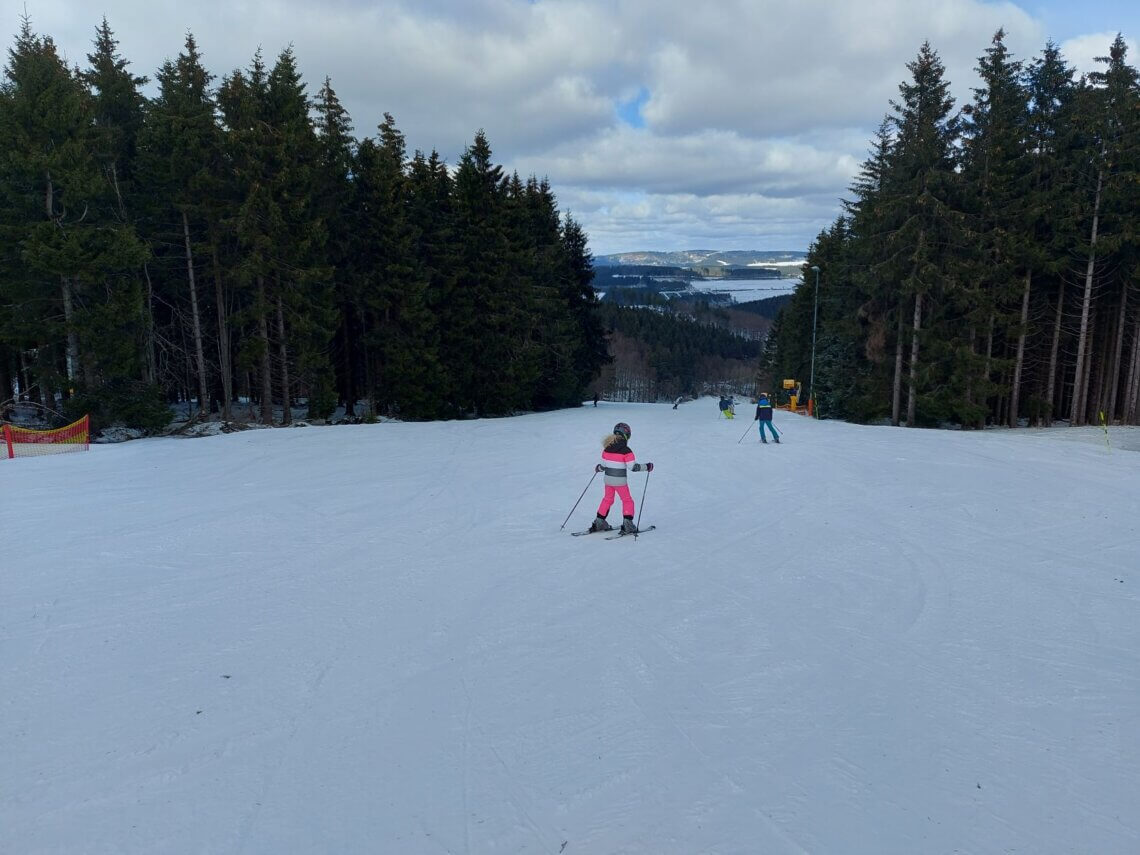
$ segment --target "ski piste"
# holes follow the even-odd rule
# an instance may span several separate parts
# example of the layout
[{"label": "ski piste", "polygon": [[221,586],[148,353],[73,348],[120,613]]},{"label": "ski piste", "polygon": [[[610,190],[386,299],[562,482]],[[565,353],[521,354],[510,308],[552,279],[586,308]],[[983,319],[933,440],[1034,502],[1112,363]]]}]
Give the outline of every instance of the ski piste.
[{"label": "ski piste", "polygon": [[[611,540],[616,539],[627,535],[627,533],[621,532],[619,528],[612,529],[598,531],[588,530],[571,532],[572,536],[581,536],[599,533],[607,533],[610,535],[604,539]],[[656,525],[652,525],[641,529],[637,532],[632,532],[628,534],[639,534],[654,530]]]}]

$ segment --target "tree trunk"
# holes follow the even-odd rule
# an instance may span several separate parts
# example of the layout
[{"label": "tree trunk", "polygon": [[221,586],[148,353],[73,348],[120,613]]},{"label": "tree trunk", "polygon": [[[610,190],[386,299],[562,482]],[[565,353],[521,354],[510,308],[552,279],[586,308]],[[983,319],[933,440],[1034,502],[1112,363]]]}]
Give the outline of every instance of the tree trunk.
[{"label": "tree trunk", "polygon": [[1048,404],[1048,411],[1046,417],[1046,425],[1052,425],[1054,418],[1054,414],[1059,411],[1059,397],[1057,387],[1057,372],[1059,353],[1059,346],[1063,312],[1065,283],[1062,276],[1059,281],[1059,286],[1050,357],[1047,386]]},{"label": "tree trunk", "polygon": [[901,390],[903,363],[905,322],[904,300],[900,299],[898,314],[899,319],[895,358],[895,366],[892,397],[892,425],[899,426],[900,422]]},{"label": "tree trunk", "polygon": [[343,339],[343,370],[345,397],[345,418],[352,421],[355,417],[355,404],[357,396],[355,378],[353,353],[352,322],[351,314],[353,310],[350,304],[346,302],[343,306],[342,311]]},{"label": "tree trunk", "polygon": [[28,400],[29,391],[33,385],[33,380],[31,367],[28,363],[25,352],[21,347],[18,351],[18,360],[17,373],[20,390],[20,394],[16,400]]},{"label": "tree trunk", "polygon": [[1126,387],[1126,401],[1124,407],[1122,421],[1130,424],[1134,422],[1137,413],[1138,397],[1138,389],[1140,389],[1140,314],[1138,312],[1133,335],[1128,380]]},{"label": "tree trunk", "polygon": [[359,339],[361,343],[364,377],[364,386],[366,397],[366,416],[370,418],[377,416],[377,401],[376,390],[374,386],[374,372],[369,344],[369,313],[361,312],[361,327]]},{"label": "tree trunk", "polygon": [[199,311],[196,288],[196,284],[187,214],[183,210],[182,217],[191,307],[195,354],[195,360],[198,379],[199,417],[203,418],[208,415],[210,400],[209,396]]},{"label": "tree trunk", "polygon": [[143,268],[146,285],[145,330],[145,341],[147,381],[152,384],[158,383],[158,371],[155,345],[154,316],[153,308],[154,294],[152,281],[150,277],[148,264],[144,261]]},{"label": "tree trunk", "polygon": [[225,294],[216,241],[212,245],[212,260],[213,264],[217,313],[219,360],[222,390],[222,419],[227,422],[232,420],[233,383],[229,333],[226,312]]},{"label": "tree trunk", "polygon": [[1134,330],[1133,379],[1132,379],[1129,424],[1140,424],[1140,318],[1138,318]]},{"label": "tree trunk", "polygon": [[1086,341],[1089,334],[1088,325],[1095,267],[1097,235],[1103,176],[1103,170],[1099,170],[1095,194],[1089,253],[1086,270],[1080,329],[1078,338],[1077,361],[1074,379],[1075,386],[1073,396],[1073,402],[1070,415],[1070,425],[1083,425],[1083,404],[1087,391],[1084,386],[1085,364]]},{"label": "tree trunk", "polygon": [[120,217],[123,223],[127,223],[127,216],[119,184],[117,166],[113,161],[110,166],[112,182],[118,204]]},{"label": "tree trunk", "polygon": [[[90,358],[79,358],[79,377],[86,389],[94,389],[100,384],[95,369],[95,360]],[[72,294],[74,295],[78,290],[81,283],[78,277],[72,278]],[[104,285],[107,291],[107,297],[110,298],[110,293],[109,286]],[[68,397],[75,392],[72,388],[67,391]],[[78,334],[77,337],[77,353],[79,352],[78,345]]]},{"label": "tree trunk", "polygon": [[922,292],[915,294],[915,306],[913,320],[913,332],[909,370],[909,383],[907,413],[907,421],[908,427],[914,427],[916,416],[916,408],[917,392],[916,388],[919,347],[919,333],[921,329]]},{"label": "tree trunk", "polygon": [[69,391],[73,392],[76,381],[79,375],[79,344],[73,321],[72,283],[70,278],[66,276],[61,276],[61,283],[62,299],[66,331],[66,348],[65,355],[66,373],[69,385]]},{"label": "tree trunk", "polygon": [[1030,301],[1032,270],[1028,270],[1026,274],[1022,302],[1016,355],[1014,364],[1013,377],[1010,387],[1010,404],[1008,424],[1010,428],[1018,427],[1021,381],[1024,362],[1025,347],[1027,332],[1028,313]]},{"label": "tree trunk", "polygon": [[[1099,361],[1091,361],[1089,367],[1090,375],[1096,377],[1095,392],[1089,396],[1090,399],[1086,408],[1086,418],[1089,423],[1099,424],[1099,413],[1105,412],[1105,397],[1109,383],[1110,359],[1113,343],[1112,338],[1106,330],[1102,337],[1104,343],[1100,346],[1101,352]],[[1111,323],[1106,318],[1106,326],[1111,327]],[[1094,387],[1090,380],[1090,390]]]},{"label": "tree trunk", "polygon": [[39,390],[41,403],[46,410],[52,413],[56,412],[55,408],[57,403],[55,399],[55,394],[48,386],[46,381],[41,381]]},{"label": "tree trunk", "polygon": [[1107,422],[1112,424],[1116,415],[1116,404],[1119,391],[1119,382],[1122,372],[1123,343],[1126,325],[1129,284],[1125,281],[1120,305],[1113,357],[1111,361],[1111,385],[1106,410]]},{"label": "tree trunk", "polygon": [[0,416],[2,416],[2,408],[4,403],[14,397],[14,386],[10,372],[11,364],[9,357],[5,357],[0,363]]},{"label": "tree trunk", "polygon": [[261,402],[260,411],[261,423],[267,425],[273,425],[272,370],[267,316],[268,308],[265,291],[264,277],[258,275],[258,332],[261,343]]},{"label": "tree trunk", "polygon": [[[966,372],[966,381],[965,396],[967,405],[972,406],[974,402],[974,389],[972,369],[972,364],[971,369]],[[976,332],[975,327],[971,324],[969,328],[968,343],[968,352],[970,357],[971,363],[976,352],[975,348]]]},{"label": "tree trunk", "polygon": [[[1096,319],[1095,312],[1090,313],[1089,328],[1085,342],[1082,368],[1083,376],[1074,375],[1074,395],[1080,389],[1080,400],[1074,402],[1073,410],[1077,415],[1077,419],[1071,421],[1071,425],[1084,425],[1088,423],[1088,413],[1087,409],[1089,384],[1091,376],[1093,343],[1095,338],[1095,323]],[[1078,360],[1081,359],[1082,354],[1078,354]]]},{"label": "tree trunk", "polygon": [[284,315],[283,310],[283,302],[280,292],[280,283],[278,283],[278,293],[276,303],[276,316],[280,366],[281,390],[281,397],[283,405],[283,412],[282,425],[290,425],[292,421],[291,413],[290,384]]},{"label": "tree trunk", "polygon": [[[983,409],[987,409],[990,396],[995,318],[995,311],[991,308],[988,324],[985,360],[984,364],[983,403]],[[983,415],[977,427],[984,428],[987,416]]]}]

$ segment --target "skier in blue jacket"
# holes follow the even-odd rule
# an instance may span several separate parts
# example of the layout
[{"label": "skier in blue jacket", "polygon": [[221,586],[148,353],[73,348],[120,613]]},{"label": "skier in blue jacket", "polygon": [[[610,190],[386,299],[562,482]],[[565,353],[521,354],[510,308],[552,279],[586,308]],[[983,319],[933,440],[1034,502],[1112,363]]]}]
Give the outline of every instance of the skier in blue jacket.
[{"label": "skier in blue jacket", "polygon": [[765,427],[771,431],[775,442],[780,443],[779,435],[772,422],[773,408],[768,399],[767,393],[761,393],[758,399],[757,404],[755,419],[758,423],[758,428],[762,442],[767,443],[765,436]]}]

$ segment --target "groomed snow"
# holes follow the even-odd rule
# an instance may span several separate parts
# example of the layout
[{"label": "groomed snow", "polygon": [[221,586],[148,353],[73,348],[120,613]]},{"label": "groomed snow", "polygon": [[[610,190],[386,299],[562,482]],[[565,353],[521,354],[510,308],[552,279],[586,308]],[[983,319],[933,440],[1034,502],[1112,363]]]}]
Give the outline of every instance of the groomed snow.
[{"label": "groomed snow", "polygon": [[[196,439],[152,439],[0,465],[0,853],[41,853],[586,853],[1059,853],[1134,854],[1140,845],[1140,430],[1084,430],[943,432],[855,426],[776,414],[785,442],[760,446],[743,405],[736,421],[720,420],[713,398],[681,405],[613,404],[499,420],[263,430]],[[635,540],[569,536],[589,523],[602,491],[595,479],[564,532],[558,528],[590,478],[603,436],[617,419],[631,422],[638,459],[654,462],[641,521],[659,528]],[[647,480],[630,476],[640,504]]]}]

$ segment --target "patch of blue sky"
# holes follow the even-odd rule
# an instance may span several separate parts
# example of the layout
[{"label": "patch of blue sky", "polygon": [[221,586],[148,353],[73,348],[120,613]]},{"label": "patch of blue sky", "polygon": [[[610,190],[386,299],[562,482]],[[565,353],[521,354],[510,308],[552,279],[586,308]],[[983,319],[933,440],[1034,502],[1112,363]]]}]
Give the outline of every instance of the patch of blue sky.
[{"label": "patch of blue sky", "polygon": [[625,101],[617,102],[616,107],[618,118],[625,124],[634,128],[644,128],[646,123],[641,111],[649,99],[649,90],[642,86],[633,97]]},{"label": "patch of blue sky", "polygon": [[1074,3],[1069,0],[1037,0],[1032,2],[1018,4],[1042,20],[1049,38],[1060,41],[1082,35],[1104,32],[1122,32],[1127,39],[1134,40],[1140,37],[1140,5],[1133,0],[1092,0],[1082,3]]}]

